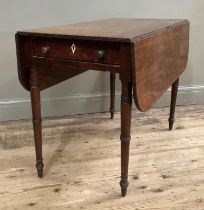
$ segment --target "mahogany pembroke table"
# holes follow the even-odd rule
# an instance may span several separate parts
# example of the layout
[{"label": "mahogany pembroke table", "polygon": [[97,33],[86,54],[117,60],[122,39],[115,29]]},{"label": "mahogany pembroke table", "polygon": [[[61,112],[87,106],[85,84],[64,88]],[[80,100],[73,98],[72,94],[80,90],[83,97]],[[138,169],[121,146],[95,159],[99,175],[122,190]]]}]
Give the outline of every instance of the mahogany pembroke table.
[{"label": "mahogany pembroke table", "polygon": [[118,72],[121,83],[121,133],[120,137],[121,143],[121,179],[120,183],[122,196],[126,195],[128,184],[128,170],[131,120],[132,98],[133,98],[137,108],[143,112],[149,110],[168,88],[172,85],[171,101],[169,123],[169,130],[173,128],[175,107],[178,87],[179,77],[185,69],[187,64],[189,43],[189,22],[185,20],[130,19],[108,19],[97,21],[31,30],[17,32],[16,35],[18,70],[19,79],[23,87],[30,92],[33,118],[33,123],[36,157],[36,166],[39,178],[43,176],[42,140],[40,93],[43,90],[79,74],[92,69],[98,71],[110,71],[111,106],[110,109],[112,119],[114,114],[115,76]]}]

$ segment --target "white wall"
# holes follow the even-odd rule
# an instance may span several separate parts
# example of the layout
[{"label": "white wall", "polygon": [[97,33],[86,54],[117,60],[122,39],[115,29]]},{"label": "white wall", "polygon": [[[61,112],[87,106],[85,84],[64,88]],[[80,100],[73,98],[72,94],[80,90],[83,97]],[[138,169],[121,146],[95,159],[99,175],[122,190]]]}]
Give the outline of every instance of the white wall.
[{"label": "white wall", "polygon": [[[155,18],[187,18],[191,23],[190,48],[189,64],[187,70],[183,75],[181,79],[181,85],[184,86],[180,92],[179,104],[183,104],[200,103],[204,102],[204,75],[203,71],[204,67],[204,0],[173,0],[169,1],[165,0],[106,0],[101,1],[93,0],[28,0],[20,0],[16,1],[6,0],[0,0],[0,120],[18,119],[31,117],[30,112],[29,93],[23,89],[18,81],[16,64],[15,45],[14,35],[17,30],[27,29],[92,20],[116,17]],[[108,98],[109,86],[109,74],[90,71],[77,77],[62,83],[43,92],[42,95],[42,104],[43,116],[57,115],[103,111],[108,109],[109,97]],[[165,105],[169,103],[168,93],[157,105]],[[118,80],[117,85],[117,108],[119,96],[120,85]]]}]

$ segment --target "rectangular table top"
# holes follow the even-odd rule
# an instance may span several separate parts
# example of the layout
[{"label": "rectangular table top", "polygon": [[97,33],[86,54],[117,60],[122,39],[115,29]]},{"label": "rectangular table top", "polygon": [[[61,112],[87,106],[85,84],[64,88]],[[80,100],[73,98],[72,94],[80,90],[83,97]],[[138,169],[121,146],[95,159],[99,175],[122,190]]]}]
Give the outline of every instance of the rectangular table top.
[{"label": "rectangular table top", "polygon": [[103,39],[103,38],[107,39],[109,38],[118,41],[118,39],[129,41],[130,40],[162,29],[168,27],[172,26],[176,24],[179,24],[185,20],[169,19],[139,19],[117,18],[107,19],[95,21],[64,25],[60,26],[49,27],[22,31],[19,33],[38,35],[58,35],[80,37],[98,38]]},{"label": "rectangular table top", "polygon": [[[186,68],[188,58],[189,40],[189,23],[187,20],[163,19],[135,19],[116,18],[109,19],[52,27],[21,31],[16,34],[19,77],[22,85],[29,91],[29,74],[27,70],[33,68],[39,70],[40,84],[40,91],[45,89],[90,69],[102,71],[109,71],[115,73],[119,73],[121,81],[128,81],[132,83],[134,100],[138,109],[142,111],[147,111],[175,81],[176,81]],[[104,55],[100,57],[99,53]]]}]

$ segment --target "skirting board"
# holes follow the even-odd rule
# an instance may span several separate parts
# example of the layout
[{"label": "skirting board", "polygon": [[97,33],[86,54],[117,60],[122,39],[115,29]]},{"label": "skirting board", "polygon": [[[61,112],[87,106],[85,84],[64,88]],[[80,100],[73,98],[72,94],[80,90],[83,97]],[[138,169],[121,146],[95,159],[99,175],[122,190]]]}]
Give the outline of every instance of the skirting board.
[{"label": "skirting board", "polygon": [[[58,116],[65,115],[82,114],[86,113],[105,112],[109,111],[109,107],[110,99],[109,93],[94,93],[96,94],[78,95],[74,95],[65,97],[57,98],[41,98],[42,113],[42,117]],[[0,121],[14,120],[23,119],[27,119],[31,118],[31,114],[30,101],[29,99],[13,99],[9,100],[0,100]],[[200,85],[194,85],[192,86],[180,86],[178,93],[177,105],[181,105],[202,104],[204,103],[204,86]],[[154,107],[162,107],[169,106],[171,90],[169,89],[157,103],[156,103]],[[118,111],[120,107],[120,92],[116,92],[116,99],[115,103],[116,111]],[[133,106],[134,110],[135,108],[134,104]]]}]

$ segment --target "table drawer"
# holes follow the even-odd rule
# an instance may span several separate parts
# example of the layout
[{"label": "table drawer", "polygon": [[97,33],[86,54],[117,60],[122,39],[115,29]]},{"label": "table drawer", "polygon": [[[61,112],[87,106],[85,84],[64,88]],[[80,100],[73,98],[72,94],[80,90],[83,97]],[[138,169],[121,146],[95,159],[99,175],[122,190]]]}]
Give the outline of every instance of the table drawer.
[{"label": "table drawer", "polygon": [[73,40],[59,39],[41,39],[37,38],[33,40],[33,55],[39,57],[53,58],[64,59],[87,62],[92,62],[108,64],[119,64],[119,50],[120,50],[119,46],[111,43],[106,42],[88,41]]}]

